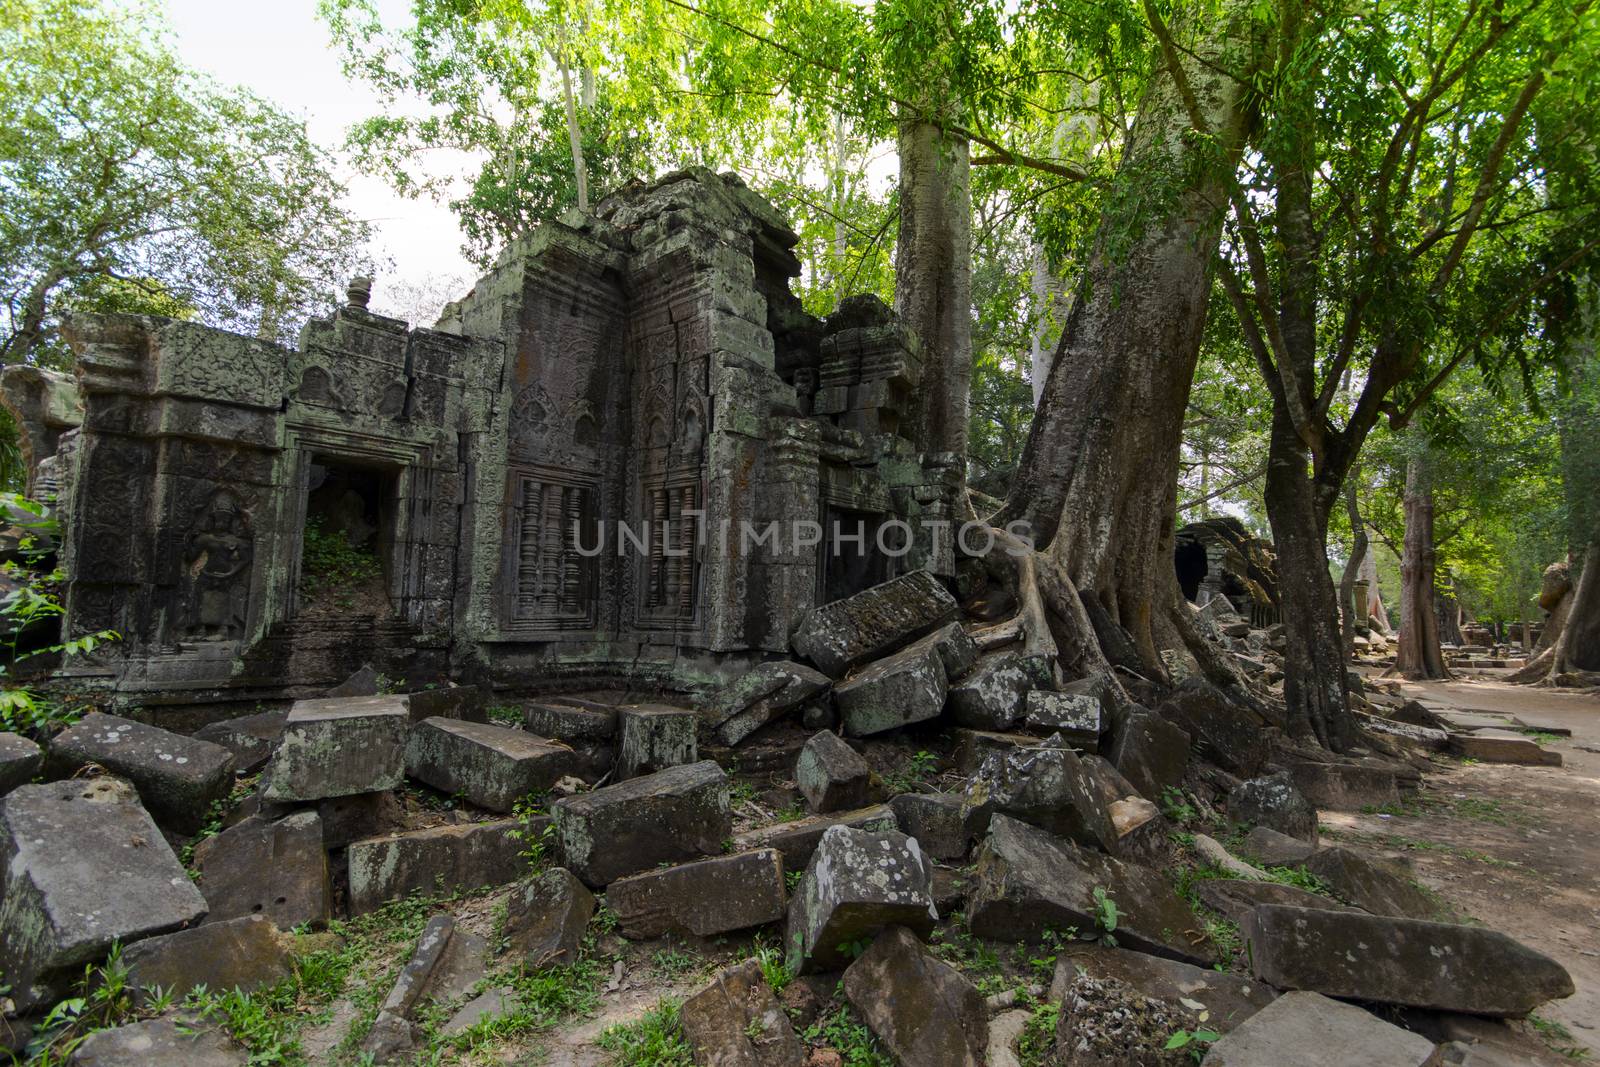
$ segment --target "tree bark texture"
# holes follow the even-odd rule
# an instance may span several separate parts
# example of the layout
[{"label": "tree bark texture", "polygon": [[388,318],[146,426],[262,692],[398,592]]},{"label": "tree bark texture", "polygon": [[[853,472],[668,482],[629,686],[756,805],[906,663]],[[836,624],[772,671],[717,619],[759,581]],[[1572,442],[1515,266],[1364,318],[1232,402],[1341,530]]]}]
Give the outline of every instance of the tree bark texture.
[{"label": "tree bark texture", "polygon": [[[1249,5],[1229,0],[1191,54],[1181,60],[1182,78],[1164,64],[1145,92],[1086,267],[1076,280],[1075,291],[1012,490],[996,523],[1025,522],[1035,543],[1048,551],[1086,600],[1093,597],[1111,621],[1128,632],[1152,676],[1164,676],[1157,650],[1155,614],[1166,610],[1160,576],[1171,576],[1178,460],[1183,420],[1197,359],[1210,283],[1209,267],[1218,245],[1229,183],[1252,123],[1248,86],[1223,70],[1247,79],[1262,51],[1250,33]],[[1184,90],[1188,89],[1217,146],[1203,155],[1186,135],[1192,126]]]},{"label": "tree bark texture", "polygon": [[899,129],[900,193],[900,224],[895,256],[895,310],[920,341],[922,371],[918,408],[914,415],[917,446],[924,452],[966,453],[972,356],[971,233],[970,165],[968,143],[931,122],[908,118]]},{"label": "tree bark texture", "polygon": [[1357,627],[1366,627],[1368,598],[1364,593],[1358,600],[1356,593],[1357,579],[1364,565],[1368,551],[1368,535],[1360,515],[1356,481],[1353,475],[1347,480],[1344,495],[1348,519],[1353,534],[1351,554],[1341,574],[1339,590],[1339,603],[1344,622],[1343,629],[1343,642],[1346,658],[1352,658]]},{"label": "tree bark texture", "polygon": [[1403,676],[1412,679],[1440,679],[1449,677],[1440,647],[1438,619],[1435,608],[1436,553],[1434,543],[1434,505],[1430,472],[1425,452],[1410,457],[1407,465],[1404,502],[1405,528],[1401,567],[1401,625],[1395,670]]}]

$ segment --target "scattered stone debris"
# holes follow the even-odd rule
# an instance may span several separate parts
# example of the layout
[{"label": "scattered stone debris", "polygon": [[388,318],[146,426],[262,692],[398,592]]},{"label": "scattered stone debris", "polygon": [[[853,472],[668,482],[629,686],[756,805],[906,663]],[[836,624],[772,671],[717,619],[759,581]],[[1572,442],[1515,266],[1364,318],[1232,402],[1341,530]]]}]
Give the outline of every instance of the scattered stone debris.
[{"label": "scattered stone debris", "polygon": [[1310,992],[1289,992],[1213,1045],[1203,1061],[1204,1067],[1304,1067],[1426,1067],[1433,1062],[1434,1046],[1428,1039],[1395,1026],[1362,1009]]},{"label": "scattered stone debris", "polygon": [[349,907],[352,914],[362,914],[417,892],[423,896],[482,888],[516,881],[526,867],[524,833],[540,833],[539,825],[530,826],[513,818],[494,822],[443,826],[352,842],[347,851],[349,875]]},{"label": "scattered stone debris", "polygon": [[860,808],[868,805],[875,799],[871,768],[849,745],[832,732],[822,731],[810,738],[801,752],[795,768],[795,779],[799,789],[813,812],[820,813]]},{"label": "scattered stone debris", "polygon": [[297,701],[286,719],[283,737],[264,775],[261,798],[272,801],[307,801],[394,789],[404,781],[406,739],[412,722],[404,697],[372,696]]},{"label": "scattered stone debris", "polygon": [[787,965],[797,975],[840,968],[880,929],[893,923],[926,932],[939,917],[932,899],[932,868],[915,841],[896,831],[874,832],[834,825],[825,831],[792,897],[787,916]]},{"label": "scattered stone debris", "polygon": [[70,777],[82,767],[94,763],[133,783],[145,807],[159,824],[181,833],[193,834],[201,828],[213,803],[227,795],[233,780],[233,754],[220,746],[125,718],[96,712],[88,715],[55,737],[49,749],[48,764],[51,777]]},{"label": "scattered stone debris", "polygon": [[971,982],[954,969],[931,955],[914,933],[902,926],[889,926],[844,972],[844,991],[873,1033],[897,1062],[929,1067],[983,1067],[988,1043],[988,1022],[985,1001]]},{"label": "scattered stone debris", "polygon": [[519,884],[509,898],[503,934],[508,952],[521,959],[530,970],[545,966],[569,966],[576,962],[586,927],[596,908],[595,897],[574,874],[557,866]]},{"label": "scattered stone debris", "polygon": [[212,921],[262,915],[284,931],[298,926],[321,927],[331,918],[332,896],[322,820],[314,811],[300,811],[277,820],[257,814],[199,843],[194,850],[194,861]]},{"label": "scattered stone debris", "polygon": [[795,649],[829,675],[837,678],[850,668],[881,657],[921,635],[953,620],[959,608],[954,598],[931,573],[919,570],[816,609],[803,618],[791,641]]},{"label": "scattered stone debris", "polygon": [[697,763],[698,757],[696,730],[698,716],[691,710],[656,705],[625,706],[618,709],[618,741],[613,777],[621,781],[675,767]]},{"label": "scattered stone debris", "polygon": [[759,961],[752,959],[719,971],[709,986],[684,1002],[679,1013],[685,1038],[697,1062],[712,1067],[805,1067],[806,1053],[788,1017],[764,979]]},{"label": "scattered stone debris", "polygon": [[663,770],[591,792],[561,799],[552,808],[558,846],[566,866],[591,887],[602,887],[619,878],[664,863],[675,863],[719,854],[731,830],[727,776],[717,764],[709,760]]},{"label": "scattered stone debris", "polygon": [[576,771],[577,759],[570,748],[519,730],[434,716],[417,722],[411,729],[405,750],[406,775],[448,794],[460,794],[475,805],[495,812],[510,813],[519,798],[548,791],[556,781]]},{"label": "scattered stone debris", "polygon": [[707,936],[763,925],[781,919],[786,911],[782,856],[776,849],[763,849],[702,860],[625,877],[609,883],[605,900],[617,916],[618,928],[624,937],[647,939],[673,932]]}]

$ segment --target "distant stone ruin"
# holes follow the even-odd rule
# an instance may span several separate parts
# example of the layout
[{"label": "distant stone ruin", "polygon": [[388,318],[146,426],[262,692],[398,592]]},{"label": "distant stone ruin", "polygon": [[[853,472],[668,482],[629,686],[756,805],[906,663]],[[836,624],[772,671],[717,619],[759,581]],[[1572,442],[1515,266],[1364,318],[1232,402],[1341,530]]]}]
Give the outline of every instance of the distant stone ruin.
[{"label": "distant stone ruin", "polygon": [[[954,556],[936,521],[949,519],[958,472],[954,457],[918,455],[905,422],[921,378],[917,345],[876,298],[853,298],[826,321],[806,313],[788,285],[800,272],[795,236],[778,212],[735,177],[694,169],[626,188],[585,214],[548,222],[510,245],[493,270],[428,329],[368,311],[371,280],[352,283],[346,305],[306,325],[294,349],[184,321],[129,315],[79,316],[66,330],[77,356],[74,380],[23,367],[6,372],[3,392],[23,431],[34,491],[57,495],[68,634],[115,630],[124,638],[72,674],[125,693],[285,697],[323,691],[362,664],[501,682],[569,676],[703,684],[787,649],[794,624],[809,610],[916,568],[950,576]],[[331,614],[304,610],[307,531],[336,531],[376,557],[375,599]],[[895,519],[910,523],[907,551],[884,551],[903,538],[878,536]]]}]

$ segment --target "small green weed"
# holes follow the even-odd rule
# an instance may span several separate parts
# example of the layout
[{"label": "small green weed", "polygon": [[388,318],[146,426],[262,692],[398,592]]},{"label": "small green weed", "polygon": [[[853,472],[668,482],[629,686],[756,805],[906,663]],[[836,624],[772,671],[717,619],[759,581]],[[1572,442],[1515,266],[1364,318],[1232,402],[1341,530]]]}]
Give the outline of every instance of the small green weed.
[{"label": "small green weed", "polygon": [[612,1054],[612,1062],[620,1067],[692,1067],[690,1051],[679,1030],[679,1001],[664,999],[634,1022],[609,1028],[602,1033],[598,1042],[599,1046]]}]

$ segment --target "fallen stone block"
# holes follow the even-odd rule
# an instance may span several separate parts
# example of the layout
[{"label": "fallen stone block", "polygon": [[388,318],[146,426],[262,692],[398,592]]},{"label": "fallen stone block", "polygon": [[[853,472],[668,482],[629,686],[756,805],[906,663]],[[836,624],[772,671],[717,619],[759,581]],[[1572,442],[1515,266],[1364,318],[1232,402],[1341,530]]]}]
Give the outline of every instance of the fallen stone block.
[{"label": "fallen stone block", "polygon": [[1233,774],[1247,776],[1256,774],[1268,756],[1266,721],[1255,712],[1231,701],[1219,690],[1197,676],[1185,679],[1157,710],[1160,716],[1182,729],[1191,739],[1196,752]]},{"label": "fallen stone block", "polygon": [[532,702],[524,706],[524,724],[528,732],[537,736],[571,742],[596,741],[608,741],[615,736],[617,715],[615,708],[583,707],[551,702]]},{"label": "fallen stone block", "polygon": [[1295,786],[1288,772],[1279,772],[1272,775],[1246,780],[1229,793],[1227,808],[1230,820],[1235,823],[1263,827],[1316,845],[1318,838],[1316,810],[1309,801]]},{"label": "fallen stone block", "polygon": [[357,697],[370,697],[379,695],[381,674],[372,664],[364,664],[338,685],[326,691],[323,699],[341,699]]},{"label": "fallen stone block", "polygon": [[964,860],[970,850],[970,839],[961,815],[962,798],[953,794],[908,793],[896,796],[889,802],[901,831],[917,840],[924,853],[938,860]]},{"label": "fallen stone block", "polygon": [[[329,851],[344,848],[354,841],[383,835],[404,829],[406,820],[404,808],[390,790],[321,799],[311,808],[321,820],[324,849]],[[264,805],[261,813],[273,818],[303,809],[295,804]]]},{"label": "fallen stone block", "polygon": [[375,696],[297,701],[290,710],[279,746],[263,775],[262,799],[270,801],[306,801],[393,789],[404,782],[406,739],[411,723],[405,697]]},{"label": "fallen stone block", "polygon": [[944,708],[947,692],[947,683],[942,660],[934,646],[919,644],[864,667],[849,680],[836,685],[834,695],[845,732],[852,736],[867,736],[938,718]]},{"label": "fallen stone block", "polygon": [[1192,1062],[1186,1051],[1165,1051],[1168,1043],[1179,1031],[1204,1029],[1197,1014],[1181,1003],[1149,997],[1133,986],[1116,978],[1074,974],[1065,986],[1056,1018],[1056,1061],[1062,1067],[1181,1067]]},{"label": "fallen stone block", "polygon": [[762,925],[785,917],[785,894],[782,855],[773,848],[712,858],[624,877],[609,884],[606,893],[607,906],[616,914],[621,935],[633,939],[650,939],[672,932],[706,936]]},{"label": "fallen stone block", "polygon": [[193,733],[194,738],[222,746],[233,753],[235,775],[245,776],[256,773],[269,761],[282,735],[288,715],[288,711],[267,711],[208,724]]},{"label": "fallen stone block", "polygon": [[1317,808],[1340,811],[1358,811],[1363,807],[1397,803],[1401,800],[1399,778],[1394,770],[1351,763],[1329,763],[1295,760],[1285,764],[1298,790]]},{"label": "fallen stone block", "polygon": [[459,926],[451,914],[438,914],[429,919],[412,954],[400,971],[394,985],[380,1007],[380,1013],[408,1020],[426,999],[447,1003],[464,994],[483,975],[483,955],[487,946],[483,939]]},{"label": "fallen stone block", "polygon": [[1409,878],[1389,865],[1344,848],[1335,847],[1320,850],[1304,862],[1305,870],[1319,878],[1337,896],[1373,914],[1400,918],[1429,919],[1436,917],[1438,909],[1434,901]]},{"label": "fallen stone block", "polygon": [[1194,837],[1194,845],[1196,852],[1204,863],[1224,871],[1232,878],[1245,880],[1264,881],[1272,880],[1269,874],[1235,857],[1221,844],[1207,835],[1196,833]]},{"label": "fallen stone block", "polygon": [[440,1028],[440,1033],[446,1037],[458,1035],[487,1020],[506,1016],[518,1010],[520,1001],[512,990],[502,988],[487,990],[472,999],[455,1012]]},{"label": "fallen stone block", "polygon": [[202,986],[215,993],[238,988],[246,993],[278,982],[292,974],[292,940],[263,916],[256,915],[222,921],[141,940],[123,948],[121,960],[128,969],[128,980],[147,993],[159,988],[181,1001],[193,987]]},{"label": "fallen stone block", "polygon": [[802,974],[843,968],[853,952],[885,926],[897,924],[926,932],[939,919],[931,895],[932,868],[915,841],[895,831],[871,832],[835,826],[826,830],[791,900],[786,925],[786,962],[793,973]]},{"label": "fallen stone block", "polygon": [[697,716],[692,710],[653,705],[619,707],[618,712],[618,741],[614,776],[619,781],[697,762]]},{"label": "fallen stone block", "polygon": [[0,732],[0,796],[7,794],[18,786],[29,783],[40,772],[43,762],[43,753],[37,744],[19,734],[8,732]]},{"label": "fallen stone block", "polygon": [[1313,908],[1334,911],[1351,911],[1355,910],[1331,898],[1296,887],[1279,883],[1236,879],[1207,879],[1198,883],[1198,891],[1201,901],[1240,925],[1248,913],[1264,904]]},{"label": "fallen stone block", "polygon": [[1355,717],[1360,726],[1367,731],[1392,741],[1428,752],[1441,752],[1449,748],[1449,735],[1446,731],[1433,729],[1357,712]]},{"label": "fallen stone block", "polygon": [[761,664],[715,694],[707,703],[704,715],[706,724],[724,745],[737,745],[757,730],[788,715],[809,702],[823,697],[831,682],[827,676],[805,665],[788,661],[778,661]]},{"label": "fallen stone block", "polygon": [[1207,1016],[1205,1025],[1219,1033],[1229,1032],[1278,997],[1274,989],[1239,976],[1139,952],[1073,941],[1059,950],[1049,999],[1060,1002],[1077,975],[1121,981],[1149,998],[1175,1003],[1186,1000],[1198,1003]]},{"label": "fallen stone block", "polygon": [[182,834],[194,834],[203,826],[213,803],[227,796],[233,784],[233,755],[221,746],[114,715],[95,712],[58,735],[51,744],[46,766],[51,777],[68,778],[86,764],[97,764],[133,783],[146,809],[158,823]]},{"label": "fallen stone block", "polygon": [[491,822],[442,826],[385,837],[354,841],[347,850],[349,873],[349,904],[351,915],[359,915],[414,894],[429,896],[441,892],[467,891],[516,881],[528,868],[523,832],[540,833],[539,819],[531,829],[515,818]]},{"label": "fallen stone block", "polygon": [[810,738],[802,749],[795,766],[795,780],[810,809],[817,813],[856,809],[872,803],[876,790],[873,783],[871,768],[859,754],[833,732],[823,731]]},{"label": "fallen stone block", "polygon": [[1392,711],[1391,716],[1396,721],[1434,730],[1447,730],[1447,722],[1418,700],[1407,700]]},{"label": "fallen stone block", "polygon": [[1166,789],[1181,787],[1188,763],[1191,741],[1189,733],[1151,712],[1137,711],[1127,716],[1117,731],[1110,752],[1110,761],[1138,790],[1146,799],[1159,803]]},{"label": "fallen stone block", "polygon": [[560,852],[567,867],[590,887],[601,887],[617,879],[665,863],[677,863],[721,853],[731,830],[727,776],[717,764],[709,760],[661,771],[558,801],[552,809]]},{"label": "fallen stone block", "polygon": [[1543,748],[1527,736],[1504,730],[1486,729],[1467,734],[1455,733],[1449,734],[1449,747],[1453,754],[1487,763],[1539,766],[1562,766],[1561,753]]},{"label": "fallen stone block", "polygon": [[1002,941],[1038,943],[1048,929],[1094,931],[1102,908],[1094,895],[1097,888],[1116,904],[1118,917],[1115,933],[1118,943],[1144,952],[1203,965],[1211,963],[1210,946],[1199,920],[1171,887],[1163,873],[1083,849],[1031,825],[1004,815],[996,815],[980,851],[968,894],[967,923],[973,935]]},{"label": "fallen stone block", "polygon": [[877,831],[896,830],[899,826],[895,812],[887,805],[874,805],[853,811],[811,816],[789,822],[777,823],[743,832],[733,839],[733,850],[739,852],[762,848],[776,848],[782,856],[786,872],[804,871],[824,833],[833,826],[844,826],[854,829]]},{"label": "fallen stone block", "polygon": [[1025,734],[959,729],[955,731],[957,743],[954,758],[956,768],[961,774],[969,776],[976,773],[985,761],[995,753],[1036,746],[1040,738]]},{"label": "fallen stone block", "polygon": [[500,726],[433,717],[414,724],[406,745],[406,775],[445,793],[464,795],[469,802],[492,811],[509,813],[519,799],[548,791],[556,781],[577,771],[577,758],[571,748],[522,731]]},{"label": "fallen stone block", "polygon": [[916,935],[902,926],[890,926],[877,936],[871,947],[846,969],[843,982],[846,995],[874,1035],[897,1062],[927,1067],[984,1067],[988,1041],[988,1021],[985,1000],[963,975],[928,952]]},{"label": "fallen stone block", "polygon": [[839,677],[850,668],[881,657],[912,640],[954,620],[959,610],[957,602],[932,573],[918,570],[808,612],[791,639],[794,649],[831,677]]},{"label": "fallen stone block", "polygon": [[1258,825],[1243,838],[1242,852],[1265,867],[1296,866],[1303,864],[1316,850],[1316,846],[1307,841]]},{"label": "fallen stone block", "polygon": [[695,1063],[713,1067],[803,1067],[808,1057],[785,1011],[765,981],[758,960],[752,959],[719,971],[709,986],[682,1003],[679,1022]]},{"label": "fallen stone block", "polygon": [[946,705],[951,719],[960,726],[987,731],[1006,731],[1022,719],[1028,695],[1038,684],[1016,652],[1002,651],[984,655],[968,675],[950,684]]},{"label": "fallen stone block", "polygon": [[1330,996],[1487,1016],[1523,1016],[1545,1002],[1571,995],[1575,989],[1570,975],[1558,962],[1498,932],[1480,927],[1325,910],[1264,905],[1252,911],[1240,929],[1249,946],[1254,976],[1281,989],[1311,990]]},{"label": "fallen stone block", "polygon": [[976,838],[984,835],[994,814],[1002,813],[1078,843],[1107,850],[1116,847],[1118,835],[1095,776],[1071,749],[1054,737],[1039,746],[991,756],[969,784],[963,798],[962,815],[968,834]]},{"label": "fallen stone block", "polygon": [[508,951],[521,959],[530,970],[552,965],[569,966],[577,960],[585,929],[596,908],[595,898],[576,876],[563,868],[551,868],[519,885],[509,897],[504,932]]},{"label": "fallen stone block", "polygon": [[[1026,694],[1025,721],[1029,727],[1057,732],[1070,744],[1090,752],[1097,751],[1108,721],[1104,705],[1098,693],[1073,691],[1070,687],[1061,691],[1035,690]],[[1083,681],[1097,681],[1097,679],[1086,679],[1072,684],[1084,690]]]},{"label": "fallen stone block", "polygon": [[417,690],[407,694],[407,703],[413,724],[436,717],[473,723],[486,723],[489,694],[483,687],[446,685],[437,688]]},{"label": "fallen stone block", "polygon": [[331,888],[321,819],[314,812],[302,811],[277,820],[258,814],[195,845],[194,862],[212,922],[251,916],[263,916],[285,931],[301,925],[325,926],[331,916]]},{"label": "fallen stone block", "polygon": [[1171,827],[1153,803],[1139,796],[1129,796],[1110,803],[1108,810],[1116,836],[1116,842],[1108,851],[1118,859],[1150,867],[1166,867],[1172,860]]},{"label": "fallen stone block", "polygon": [[1434,1045],[1428,1039],[1400,1028],[1360,1008],[1308,992],[1293,992],[1283,995],[1211,1046],[1202,1062],[1204,1067],[1352,1067],[1427,1067],[1434,1063]]},{"label": "fallen stone block", "polygon": [[170,1065],[185,1067],[248,1067],[251,1055],[220,1029],[201,1024],[197,1021],[162,1017],[91,1033],[72,1053],[68,1067],[150,1067]]},{"label": "fallen stone block", "polygon": [[937,650],[945,669],[947,679],[957,679],[971,671],[978,661],[979,651],[974,641],[966,632],[959,622],[953,622],[918,640],[931,644]]},{"label": "fallen stone block", "polygon": [[197,922],[206,915],[206,905],[129,783],[110,777],[20,786],[0,801],[0,876],[5,890],[0,898],[0,969],[20,1010],[51,1002],[66,984],[81,978],[84,965],[102,957],[114,942],[128,943]]}]

